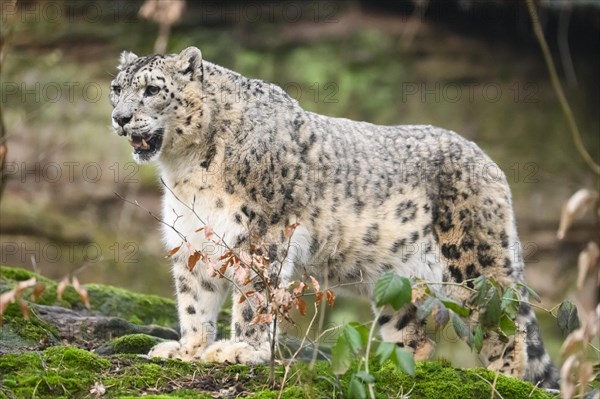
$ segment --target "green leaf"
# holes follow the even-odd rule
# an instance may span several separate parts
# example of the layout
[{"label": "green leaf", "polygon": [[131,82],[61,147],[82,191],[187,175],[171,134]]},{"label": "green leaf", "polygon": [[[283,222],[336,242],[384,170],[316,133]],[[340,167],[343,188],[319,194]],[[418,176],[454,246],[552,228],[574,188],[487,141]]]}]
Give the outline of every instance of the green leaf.
[{"label": "green leaf", "polygon": [[570,300],[566,300],[561,303],[558,309],[557,318],[557,323],[562,332],[566,334],[570,333],[576,329],[579,328],[580,324],[578,316],[578,312],[576,307]]},{"label": "green leaf", "polygon": [[537,292],[535,291],[531,288],[525,285],[524,285],[528,292],[530,297],[532,297],[536,302],[541,303],[541,299]]},{"label": "green leaf", "polygon": [[500,319],[499,323],[500,331],[507,336],[513,335],[517,332],[517,327],[515,322],[509,315],[505,313]]},{"label": "green leaf", "polygon": [[490,298],[483,311],[482,318],[483,325],[487,327],[492,326],[496,326],[500,320],[501,314],[501,304],[500,299],[497,288],[493,288],[489,291],[492,293]]},{"label": "green leaf", "polygon": [[356,355],[360,352],[363,347],[363,341],[360,333],[354,326],[350,324],[345,326],[342,332],[342,336],[343,336],[353,354]]},{"label": "green leaf", "polygon": [[483,331],[482,326],[478,324],[475,329],[473,336],[473,348],[478,352],[476,353],[480,353],[483,345]]},{"label": "green leaf", "polygon": [[351,322],[347,324],[354,328],[359,334],[361,338],[361,344],[362,342],[361,348],[366,347],[368,343],[369,335],[369,326],[359,323],[355,322]]},{"label": "green leaf", "polygon": [[513,319],[517,316],[519,304],[518,297],[516,292],[514,288],[510,288],[506,290],[503,296],[501,304],[501,309]]},{"label": "green leaf", "polygon": [[470,346],[472,343],[472,336],[471,332],[469,328],[460,316],[453,312],[451,315],[451,321],[453,326],[456,333],[459,338],[465,339]]},{"label": "green leaf", "polygon": [[471,314],[471,310],[462,306],[462,305],[451,299],[440,295],[438,295],[438,299],[443,303],[445,307],[451,310],[461,316],[465,317],[470,315]]},{"label": "green leaf", "polygon": [[488,281],[486,277],[482,275],[475,280],[474,284],[474,288],[477,292],[471,302],[477,306],[482,306],[485,302],[487,294],[491,285]]},{"label": "green leaf", "polygon": [[360,370],[356,372],[355,376],[359,379],[365,383],[374,383],[375,381],[375,377],[368,373],[364,370]]},{"label": "green leaf", "polygon": [[432,312],[435,305],[440,303],[440,302],[437,298],[433,297],[429,297],[423,304],[417,307],[417,311],[416,316],[418,321],[421,322],[427,318]]},{"label": "green leaf", "polygon": [[331,351],[332,355],[332,367],[334,374],[338,375],[342,375],[350,368],[352,361],[354,357],[351,352],[350,347],[344,335],[340,335],[337,340]]},{"label": "green leaf", "polygon": [[376,353],[376,355],[381,363],[383,364],[386,360],[388,360],[394,351],[397,346],[395,344],[387,342],[381,342],[378,347]]},{"label": "green leaf", "polygon": [[416,375],[416,368],[413,354],[405,349],[396,346],[395,352],[396,356],[395,363],[399,368],[408,374],[413,377]]},{"label": "green leaf", "polygon": [[408,278],[399,276],[394,273],[387,273],[376,282],[375,291],[375,296],[376,304],[378,307],[390,304],[395,310],[399,310],[404,305],[411,302],[412,296],[412,289],[410,281]]},{"label": "green leaf", "polygon": [[352,378],[350,382],[348,397],[353,398],[360,399],[367,398],[366,388],[365,387],[363,383],[357,378]]}]

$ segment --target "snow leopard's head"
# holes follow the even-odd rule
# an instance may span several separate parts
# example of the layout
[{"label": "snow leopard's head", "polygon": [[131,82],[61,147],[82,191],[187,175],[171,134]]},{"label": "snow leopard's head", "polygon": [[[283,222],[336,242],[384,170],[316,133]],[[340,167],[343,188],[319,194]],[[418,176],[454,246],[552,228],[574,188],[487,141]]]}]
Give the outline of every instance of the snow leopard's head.
[{"label": "snow leopard's head", "polygon": [[130,52],[123,52],[120,59],[119,72],[112,82],[109,99],[114,109],[112,113],[112,125],[116,133],[127,137],[133,149],[133,158],[140,163],[156,159],[182,142],[191,141],[191,132],[194,128],[193,124],[202,106],[201,90],[202,70],[202,58],[200,50],[190,46],[178,54],[145,56],[139,57]]}]

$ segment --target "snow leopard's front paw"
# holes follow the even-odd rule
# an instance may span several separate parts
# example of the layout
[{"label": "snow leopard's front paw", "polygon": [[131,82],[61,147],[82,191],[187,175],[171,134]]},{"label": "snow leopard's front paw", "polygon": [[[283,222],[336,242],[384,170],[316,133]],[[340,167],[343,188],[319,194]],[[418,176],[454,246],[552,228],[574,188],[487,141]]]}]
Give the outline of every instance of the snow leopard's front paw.
[{"label": "snow leopard's front paw", "polygon": [[156,345],[149,351],[148,356],[153,357],[176,359],[187,361],[196,360],[200,359],[202,353],[205,348],[203,345],[195,345],[197,346],[183,344],[177,341],[166,341]]},{"label": "snow leopard's front paw", "polygon": [[224,340],[215,343],[208,347],[201,356],[201,361],[222,363],[227,362],[231,363],[254,364],[267,363],[270,359],[271,353],[268,345],[263,345],[257,348],[245,342],[236,342]]}]

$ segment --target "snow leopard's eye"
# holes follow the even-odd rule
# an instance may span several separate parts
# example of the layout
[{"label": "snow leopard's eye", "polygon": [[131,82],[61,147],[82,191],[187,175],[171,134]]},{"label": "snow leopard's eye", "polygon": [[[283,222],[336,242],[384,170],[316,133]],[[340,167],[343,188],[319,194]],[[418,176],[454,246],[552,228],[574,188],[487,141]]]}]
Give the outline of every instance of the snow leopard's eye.
[{"label": "snow leopard's eye", "polygon": [[121,87],[117,85],[115,85],[111,87],[112,90],[115,95],[119,96],[121,92]]},{"label": "snow leopard's eye", "polygon": [[145,96],[153,96],[157,94],[160,90],[160,88],[156,86],[147,86],[144,93]]}]

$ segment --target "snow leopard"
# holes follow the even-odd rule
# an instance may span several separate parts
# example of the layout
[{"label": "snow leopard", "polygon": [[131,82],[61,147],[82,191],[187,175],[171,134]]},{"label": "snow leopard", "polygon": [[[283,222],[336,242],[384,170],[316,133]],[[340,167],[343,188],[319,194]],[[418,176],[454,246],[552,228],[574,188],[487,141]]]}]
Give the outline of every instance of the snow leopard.
[{"label": "snow leopard", "polygon": [[[200,49],[191,46],[176,54],[138,55],[122,52],[117,75],[111,83],[112,125],[116,133],[129,139],[136,162],[155,162],[163,184],[162,209],[163,234],[167,249],[180,248],[171,256],[181,337],[179,341],[162,342],[150,350],[149,356],[190,360],[254,364],[270,361],[270,337],[277,332],[270,323],[257,323],[258,298],[249,291],[260,290],[260,284],[243,284],[227,269],[225,279],[210,272],[204,263],[218,263],[224,246],[234,251],[248,251],[252,243],[259,243],[278,286],[286,286],[297,276],[314,276],[332,286],[342,286],[373,301],[375,281],[387,272],[440,285],[440,291],[457,302],[466,301],[472,281],[482,275],[492,278],[503,287],[520,287],[524,299],[524,268],[507,179],[494,162],[475,144],[452,131],[428,125],[383,126],[309,112],[277,85],[244,76],[203,59]],[[544,346],[532,306],[523,299],[514,318],[519,331],[506,342],[487,332],[480,353],[488,368],[547,387],[557,387],[557,373]],[[425,322],[417,318],[415,305],[410,303],[397,310],[386,305],[377,320],[382,340],[393,343],[413,353],[416,360],[430,358],[436,344],[426,334]],[[227,296],[232,295],[231,339],[216,340],[216,319]],[[190,268],[190,258],[197,250],[204,259]],[[219,239],[201,232],[199,228],[210,228]],[[296,226],[291,235],[284,233],[289,225]]]}]

